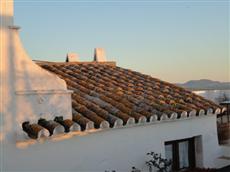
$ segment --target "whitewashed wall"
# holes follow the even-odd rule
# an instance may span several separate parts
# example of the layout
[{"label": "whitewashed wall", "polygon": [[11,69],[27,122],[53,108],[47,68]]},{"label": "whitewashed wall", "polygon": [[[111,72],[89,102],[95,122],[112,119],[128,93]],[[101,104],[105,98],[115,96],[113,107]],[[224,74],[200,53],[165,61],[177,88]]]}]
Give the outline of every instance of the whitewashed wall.
[{"label": "whitewashed wall", "polygon": [[[167,141],[186,138],[196,136],[200,136],[202,146],[198,150],[200,160],[198,164],[205,167],[216,167],[220,165],[221,161],[216,161],[217,157],[221,156],[221,149],[218,144],[216,125],[216,118],[214,114],[213,116],[197,117],[193,119],[181,120],[128,128],[118,129],[110,129],[105,131],[89,133],[82,133],[71,138],[71,134],[62,137],[39,141],[35,143],[31,142],[13,144],[3,144],[3,170],[10,171],[85,171],[102,172],[106,170],[115,170],[118,172],[126,172],[130,171],[132,166],[136,167],[143,170],[147,170],[145,165],[146,153],[150,151],[154,151],[158,153],[165,154],[164,149],[164,142]],[[25,147],[23,147],[30,143],[32,145]],[[69,135],[70,138],[65,138]]]},{"label": "whitewashed wall", "polygon": [[[61,114],[66,118],[72,118],[71,98],[70,93],[67,89],[66,82],[54,74],[48,72],[35,64],[27,54],[21,42],[18,30],[20,29],[13,25],[13,0],[0,0],[0,17],[1,21],[0,32],[0,65],[0,74],[1,78],[0,85],[0,136],[0,140],[8,139],[7,140],[12,142],[12,135],[19,130],[21,130],[21,123],[27,119],[33,119],[41,117],[41,114],[46,114],[46,117],[52,117]],[[41,108],[41,101],[42,97],[45,97],[46,102],[43,102]],[[34,100],[38,98],[38,102]]]},{"label": "whitewashed wall", "polygon": [[44,118],[48,120],[52,120],[57,116],[64,116],[65,118],[72,119],[72,105],[70,101],[71,99],[71,91],[60,91],[51,90],[47,91],[22,91],[16,92],[17,103],[18,102],[20,102],[18,106],[13,108],[17,109],[17,115],[15,119],[16,123],[14,123],[17,134],[20,134],[22,129],[22,123],[26,121],[28,121],[31,123],[37,123],[39,118]]},{"label": "whitewashed wall", "polygon": [[229,99],[227,100],[230,100],[230,90],[202,90],[198,91],[195,91],[193,92],[203,97],[212,101],[216,103],[220,103],[219,102],[218,100],[224,96],[225,96]]}]

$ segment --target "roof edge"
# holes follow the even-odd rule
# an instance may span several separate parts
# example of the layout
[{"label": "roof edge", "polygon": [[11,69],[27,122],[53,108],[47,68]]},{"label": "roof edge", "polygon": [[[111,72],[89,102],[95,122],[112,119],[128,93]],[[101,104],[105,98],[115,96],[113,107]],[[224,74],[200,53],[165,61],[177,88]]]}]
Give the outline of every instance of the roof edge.
[{"label": "roof edge", "polygon": [[111,66],[116,67],[116,62],[114,61],[98,62],[94,61],[88,62],[55,62],[47,61],[33,60],[36,64],[47,64],[51,63],[49,64],[59,65],[74,64],[92,64],[103,65],[107,65]]}]

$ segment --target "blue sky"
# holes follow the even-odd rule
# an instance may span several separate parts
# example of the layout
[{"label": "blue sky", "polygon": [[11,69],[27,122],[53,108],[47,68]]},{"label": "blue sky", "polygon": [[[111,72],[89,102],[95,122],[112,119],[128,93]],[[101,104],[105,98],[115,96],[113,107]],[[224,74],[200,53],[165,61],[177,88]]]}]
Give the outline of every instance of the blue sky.
[{"label": "blue sky", "polygon": [[106,50],[108,60],[116,61],[118,66],[128,68],[145,73],[170,82],[183,82],[193,79],[210,79],[222,81],[230,81],[229,42],[229,1],[225,0],[189,0],[163,1],[145,0],[141,1],[133,0],[115,1],[105,0],[89,1],[65,0],[61,1],[43,0],[38,1],[15,0],[15,24],[21,26],[21,37],[26,49],[33,59],[55,61],[64,61],[67,52],[75,52],[79,54],[81,61],[91,61],[93,58],[93,49],[96,47],[102,47]]}]

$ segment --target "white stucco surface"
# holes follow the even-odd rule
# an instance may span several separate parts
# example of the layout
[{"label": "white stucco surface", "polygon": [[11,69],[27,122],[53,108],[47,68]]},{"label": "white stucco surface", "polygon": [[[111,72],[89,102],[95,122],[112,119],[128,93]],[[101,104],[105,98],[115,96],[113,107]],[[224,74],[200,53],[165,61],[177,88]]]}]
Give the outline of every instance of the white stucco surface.
[{"label": "white stucco surface", "polygon": [[196,148],[197,160],[198,160],[197,165],[204,167],[219,167],[224,164],[218,159],[222,154],[222,150],[218,144],[216,126],[216,118],[215,114],[210,116],[196,117],[192,119],[179,120],[150,124],[151,125],[145,124],[141,126],[117,129],[111,129],[98,132],[86,133],[70,133],[65,136],[58,136],[45,140],[7,144],[3,144],[3,170],[8,171],[92,171],[96,172],[108,170],[115,170],[118,172],[124,172],[131,171],[131,167],[134,166],[144,171],[148,169],[145,167],[146,153],[152,151],[165,155],[164,142],[167,141],[181,139],[196,136],[198,136],[198,143]]},{"label": "white stucco surface", "polygon": [[228,99],[229,101],[230,99],[230,90],[202,90],[198,91],[195,91],[193,92],[207,99],[211,100],[216,103],[220,103],[220,102],[224,97]]},{"label": "white stucco surface", "polygon": [[[16,133],[21,126],[21,122],[28,119],[35,119],[35,115],[39,120],[39,117],[45,114],[47,117],[51,117],[62,114],[66,118],[71,118],[71,100],[70,93],[67,89],[65,81],[57,77],[57,76],[46,71],[33,62],[24,49],[19,36],[18,30],[19,28],[13,25],[13,0],[0,0],[1,27],[0,28],[0,72],[1,76],[0,89],[1,102],[0,111],[1,118],[0,119],[0,140],[3,140],[6,135],[8,140],[12,139],[12,135]],[[49,93],[44,93],[44,91],[49,91]],[[30,92],[30,94],[26,93]]]}]

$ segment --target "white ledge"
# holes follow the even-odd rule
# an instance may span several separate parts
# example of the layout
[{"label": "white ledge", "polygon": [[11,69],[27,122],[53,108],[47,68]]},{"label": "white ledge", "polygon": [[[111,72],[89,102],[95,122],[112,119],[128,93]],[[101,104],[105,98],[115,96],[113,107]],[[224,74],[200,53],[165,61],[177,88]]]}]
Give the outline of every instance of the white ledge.
[{"label": "white ledge", "polygon": [[149,123],[157,122],[158,120],[158,116],[155,114],[151,116],[149,121],[151,122]]},{"label": "white ledge", "polygon": [[41,94],[70,94],[74,92],[71,90],[24,90],[22,91],[17,91],[15,92],[17,96],[18,95],[26,95]]},{"label": "white ledge", "polygon": [[131,117],[127,120],[126,124],[127,126],[132,125],[136,124],[135,123],[135,119],[132,117]]},{"label": "white ledge", "polygon": [[145,116],[141,116],[138,120],[138,123],[146,123],[147,120]]},{"label": "white ledge", "polygon": [[217,115],[221,113],[221,109],[219,108],[218,107],[215,111],[216,116]]},{"label": "white ledge", "polygon": [[102,121],[100,125],[100,129],[109,129],[110,128],[110,124],[106,121]]},{"label": "white ledge", "polygon": [[[86,130],[82,131],[79,130],[70,132],[68,133],[58,133],[55,135],[49,136],[49,132],[48,130],[44,128],[44,131],[40,131],[39,136],[37,139],[33,139],[29,138],[25,132],[19,133],[19,135],[17,135],[17,140],[16,144],[17,148],[25,148],[31,145],[38,143],[42,143],[46,140],[50,140],[57,141],[68,139],[73,137],[74,136],[84,136],[93,133],[98,132],[102,132],[106,130],[101,128],[99,129],[95,129],[94,127],[94,123],[92,122],[88,122],[86,128]],[[135,127],[142,126],[155,125],[160,125],[163,123],[174,122],[182,120],[193,120],[190,118],[182,118],[174,120],[171,120],[169,119],[167,114],[162,114],[163,117],[164,115],[165,120],[157,120],[157,115],[152,115],[150,118],[150,122],[142,123],[135,123],[135,119],[131,117],[127,122],[127,124],[121,127],[117,127],[109,128],[107,128],[111,130],[118,129],[122,129]],[[196,111],[194,110],[190,112],[190,116],[191,116],[197,117],[193,115],[196,115]],[[204,116],[199,116],[199,118],[206,118],[206,116],[202,115]],[[167,119],[166,117],[167,115]]]},{"label": "white ledge", "polygon": [[117,119],[114,123],[113,129],[114,128],[118,128],[123,126],[123,120],[121,119]]},{"label": "white ledge", "polygon": [[188,113],[185,111],[184,110],[181,114],[181,117],[179,118],[184,119],[188,117]]},{"label": "white ledge", "polygon": [[174,112],[170,115],[170,119],[174,120],[177,119],[178,115],[178,114]]},{"label": "white ledge", "polygon": [[168,115],[163,113],[160,118],[160,122],[161,121],[169,120]]}]

